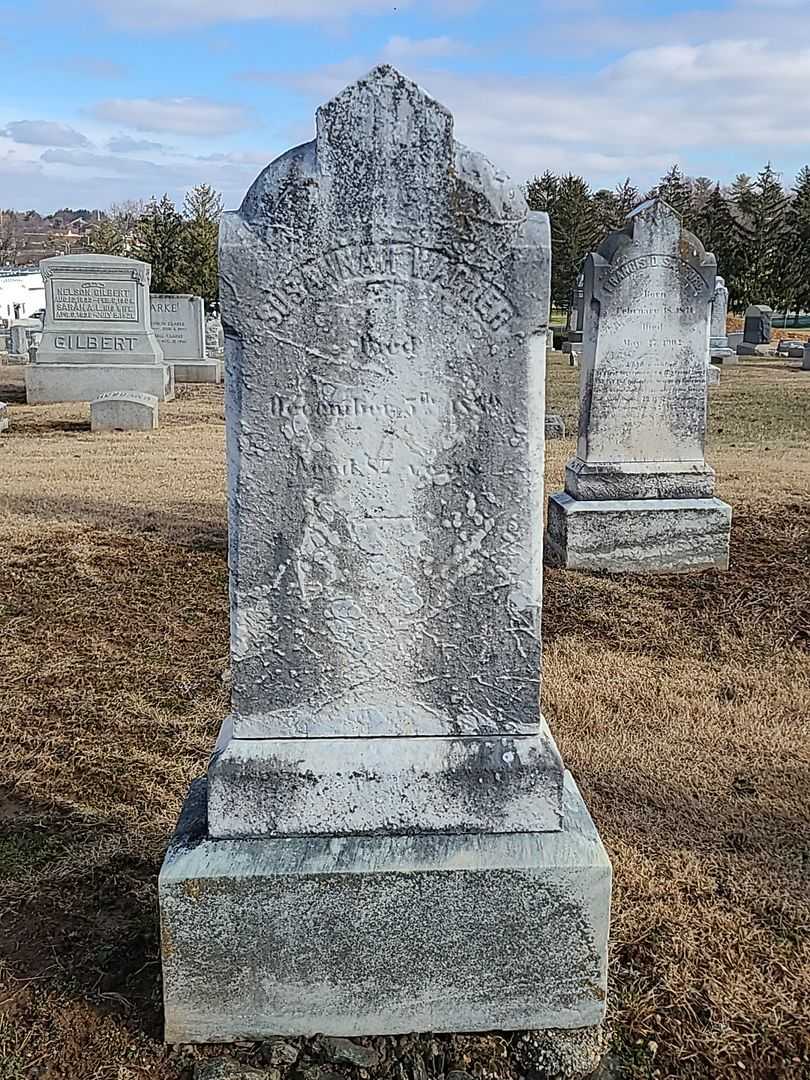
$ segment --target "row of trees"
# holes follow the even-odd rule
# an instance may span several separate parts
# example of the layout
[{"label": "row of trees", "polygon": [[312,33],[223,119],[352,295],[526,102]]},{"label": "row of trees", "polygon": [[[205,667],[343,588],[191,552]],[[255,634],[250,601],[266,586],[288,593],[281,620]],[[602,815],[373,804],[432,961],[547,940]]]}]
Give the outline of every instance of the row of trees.
[{"label": "row of trees", "polygon": [[151,288],[153,292],[188,293],[203,297],[209,307],[217,301],[218,291],[217,245],[219,220],[222,210],[222,197],[208,185],[202,184],[187,192],[181,211],[167,194],[144,203],[131,202],[114,206],[103,216],[89,238],[88,250],[100,254],[123,255],[146,260],[152,267]]},{"label": "row of trees", "polygon": [[752,302],[767,303],[779,311],[794,312],[810,309],[810,166],[802,169],[792,190],[786,192],[779,176],[768,163],[755,178],[741,173],[727,188],[705,177],[690,178],[674,165],[652,190],[643,195],[628,179],[614,190],[592,190],[581,176],[546,173],[527,184],[527,198],[531,208],[549,212],[552,232],[552,298],[554,305],[567,310],[572,289],[584,259],[612,229],[620,228],[629,212],[642,201],[655,196],[662,197],[683,216],[684,223],[718,259],[718,270],[729,288],[731,309],[739,311]]}]

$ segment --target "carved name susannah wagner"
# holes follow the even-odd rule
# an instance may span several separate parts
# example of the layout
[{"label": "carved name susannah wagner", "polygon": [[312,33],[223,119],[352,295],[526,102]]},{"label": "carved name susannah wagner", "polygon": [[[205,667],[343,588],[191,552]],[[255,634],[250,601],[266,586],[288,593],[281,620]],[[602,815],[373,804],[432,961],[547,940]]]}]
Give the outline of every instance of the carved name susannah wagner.
[{"label": "carved name susannah wagner", "polygon": [[459,301],[470,307],[491,333],[506,326],[516,313],[514,306],[502,290],[482,276],[479,270],[441,251],[403,242],[350,245],[337,248],[301,265],[297,270],[291,273],[274,289],[265,294],[262,315],[272,324],[280,326],[305,299],[323,301],[330,290],[335,292],[348,284],[402,283],[414,280],[420,280],[456,294]]}]

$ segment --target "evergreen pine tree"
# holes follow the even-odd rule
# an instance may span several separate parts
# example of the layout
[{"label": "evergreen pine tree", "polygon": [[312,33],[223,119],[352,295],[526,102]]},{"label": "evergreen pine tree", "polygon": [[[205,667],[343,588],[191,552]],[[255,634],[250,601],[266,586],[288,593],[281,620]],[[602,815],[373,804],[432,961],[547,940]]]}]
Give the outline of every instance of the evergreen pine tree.
[{"label": "evergreen pine tree", "polygon": [[97,225],[93,228],[87,243],[88,252],[120,256],[126,255],[127,251],[126,235],[119,219],[109,215],[105,215],[98,221]]},{"label": "evergreen pine tree", "polygon": [[157,293],[187,292],[184,244],[184,222],[167,193],[160,200],[152,197],[135,227],[133,241],[133,255],[150,263],[152,268],[151,291]]},{"label": "evergreen pine tree", "polygon": [[585,257],[601,240],[601,224],[594,213],[594,204],[588,184],[582,177],[570,174],[559,179],[554,209],[551,215],[552,263],[552,303],[567,311],[570,306],[571,294]]},{"label": "evergreen pine tree", "polygon": [[536,177],[527,184],[526,191],[526,197],[529,208],[536,211],[542,211],[551,214],[556,201],[559,184],[559,180],[549,169],[540,177]]},{"label": "evergreen pine tree", "polygon": [[661,198],[682,216],[687,228],[690,209],[692,184],[676,163],[664,175],[650,194],[651,196]]},{"label": "evergreen pine tree", "polygon": [[782,264],[780,268],[784,284],[785,300],[785,309],[798,313],[804,310],[810,310],[810,167],[806,166],[800,170],[793,188],[793,195],[786,217],[786,233],[783,249]]},{"label": "evergreen pine tree", "polygon": [[185,221],[183,237],[184,260],[186,271],[187,290],[203,298],[209,309],[218,299],[218,261],[217,254],[219,221],[222,211],[222,199],[208,184],[200,184],[187,193],[184,202],[183,214]]}]

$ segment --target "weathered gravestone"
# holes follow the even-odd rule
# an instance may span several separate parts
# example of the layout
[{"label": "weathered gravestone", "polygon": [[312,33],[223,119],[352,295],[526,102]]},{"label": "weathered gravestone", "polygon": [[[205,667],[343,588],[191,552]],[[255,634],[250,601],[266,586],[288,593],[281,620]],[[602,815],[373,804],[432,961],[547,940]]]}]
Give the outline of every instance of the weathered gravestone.
[{"label": "weathered gravestone", "polygon": [[31,347],[37,347],[41,338],[42,324],[38,319],[22,319],[11,322],[9,329],[9,355],[19,362],[28,362]]},{"label": "weathered gravestone", "polygon": [[233,705],[209,767],[207,788],[193,789],[159,879],[167,1040],[184,1042],[320,1032],[338,1035],[531,1027],[569,1030],[590,1047],[603,1014],[611,867],[539,709],[545,336],[549,306],[550,241],[547,215],[528,213],[522,192],[479,155],[454,142],[452,115],[390,67],[379,67],[318,111],[316,140],[276,159],[257,179],[238,212],[223,215],[220,238],[221,297],[226,340]]},{"label": "weathered gravestone", "polygon": [[174,397],[174,383],[171,367],[164,364],[162,351],[151,328],[149,297],[150,264],[113,255],[92,255],[55,256],[39,263],[45,284],[46,312],[44,328],[35,363],[26,368],[26,390],[28,403],[64,401],[92,401],[107,391],[130,390],[152,394],[162,401]]},{"label": "weathered gravestone", "polygon": [[9,429],[10,423],[8,408],[7,404],[3,402],[0,402],[0,433],[1,433]]},{"label": "weathered gravestone", "polygon": [[150,298],[152,328],[163,352],[165,362],[173,366],[175,382],[219,383],[221,379],[221,367],[217,359],[207,357],[204,305],[202,298],[188,294],[153,294]]},{"label": "weathered gravestone", "polygon": [[118,391],[104,394],[90,404],[91,430],[95,432],[124,431],[145,431],[157,429],[159,425],[158,400],[154,395],[135,392]]},{"label": "weathered gravestone", "polygon": [[737,355],[758,355],[763,351],[761,346],[768,345],[771,339],[772,309],[766,305],[750,305],[746,310],[744,320],[743,340],[737,347]]},{"label": "weathered gravestone", "polygon": [[217,358],[222,358],[224,350],[224,334],[221,320],[218,315],[211,315],[206,321],[205,327],[206,349],[207,355]]},{"label": "weathered gravestone", "polygon": [[717,276],[714,291],[712,298],[710,322],[710,359],[722,364],[736,363],[736,352],[730,348],[727,333],[727,317],[729,293],[723,277]]},{"label": "weathered gravestone", "polygon": [[715,472],[704,461],[707,397],[706,347],[709,334],[709,309],[715,281],[715,260],[692,235],[682,229],[679,215],[661,200],[651,200],[632,212],[623,230],[613,233],[585,263],[586,313],[580,381],[580,423],[577,455],[566,468],[565,492],[550,497],[546,556],[552,564],[578,569],[644,572],[673,572],[712,567],[727,569],[731,508],[713,496]]}]

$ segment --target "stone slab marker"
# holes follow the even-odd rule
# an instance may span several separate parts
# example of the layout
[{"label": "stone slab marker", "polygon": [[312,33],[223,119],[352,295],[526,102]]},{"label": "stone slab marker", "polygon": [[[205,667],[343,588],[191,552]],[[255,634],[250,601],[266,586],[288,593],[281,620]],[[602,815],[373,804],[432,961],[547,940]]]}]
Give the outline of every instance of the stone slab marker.
[{"label": "stone slab marker", "polygon": [[27,402],[92,401],[104,393],[123,390],[149,393],[164,401],[174,397],[173,369],[164,363],[163,354],[151,326],[149,297],[150,265],[144,262],[120,256],[96,255],[55,256],[39,262],[45,285],[46,316],[36,359],[25,371]]},{"label": "stone slab marker", "polygon": [[204,303],[202,298],[188,294],[161,294],[151,293],[150,300],[152,327],[163,352],[165,361],[173,366],[175,382],[192,382],[221,383],[221,365],[216,359],[207,357]]},{"label": "stone slab marker", "polygon": [[157,429],[159,425],[158,400],[155,396],[134,392],[119,391],[107,393],[90,403],[91,431],[96,432],[123,431],[145,431]]},{"label": "stone slab marker", "polygon": [[547,215],[528,212],[521,191],[479,155],[454,142],[452,115],[390,67],[380,67],[318,110],[316,140],[283,155],[258,177],[238,212],[223,215],[220,240],[221,303],[225,328],[233,703],[207,773],[188,801],[160,878],[167,1040],[200,1041],[322,1032],[340,1035],[527,1027],[574,1029],[589,1047],[604,1012],[605,960],[611,873],[603,847],[539,709],[545,339],[549,307],[550,245]]},{"label": "stone slab marker", "polygon": [[577,455],[566,467],[565,492],[550,497],[546,556],[551,564],[571,568],[639,572],[671,572],[728,566],[731,507],[714,497],[714,473],[704,460],[707,407],[707,342],[716,263],[696,238],[682,229],[679,215],[661,200],[652,200],[635,209],[623,230],[612,233],[596,252],[587,257],[585,275],[586,311],[580,381],[580,424]]}]

